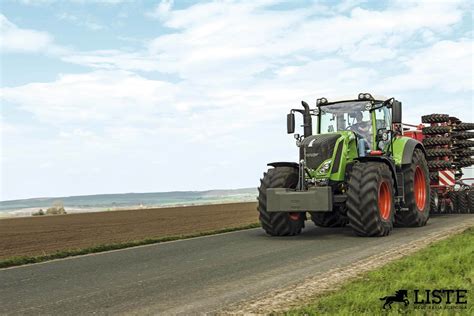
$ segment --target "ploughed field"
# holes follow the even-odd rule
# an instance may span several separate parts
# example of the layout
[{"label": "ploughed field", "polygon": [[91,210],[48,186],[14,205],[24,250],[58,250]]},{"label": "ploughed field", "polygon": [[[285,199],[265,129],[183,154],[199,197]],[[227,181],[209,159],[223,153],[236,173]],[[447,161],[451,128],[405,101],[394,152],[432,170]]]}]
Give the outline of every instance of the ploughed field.
[{"label": "ploughed field", "polygon": [[0,259],[21,256],[36,256],[50,254],[58,251],[93,247],[98,245],[129,242],[151,238],[196,234],[222,229],[247,225],[258,222],[258,214],[255,201],[246,203],[236,203],[136,210],[116,211],[50,216],[44,216],[20,218],[9,218],[0,220]]}]

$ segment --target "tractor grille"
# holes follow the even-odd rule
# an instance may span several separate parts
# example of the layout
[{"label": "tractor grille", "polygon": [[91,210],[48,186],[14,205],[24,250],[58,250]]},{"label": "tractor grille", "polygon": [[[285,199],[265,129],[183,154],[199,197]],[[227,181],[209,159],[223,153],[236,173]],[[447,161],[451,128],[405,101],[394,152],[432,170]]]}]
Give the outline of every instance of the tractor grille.
[{"label": "tractor grille", "polygon": [[325,134],[321,135],[316,135],[310,136],[304,139],[301,146],[304,148],[304,155],[307,167],[312,169],[316,169],[322,162],[332,157],[336,141],[339,139],[340,135],[338,134]]}]

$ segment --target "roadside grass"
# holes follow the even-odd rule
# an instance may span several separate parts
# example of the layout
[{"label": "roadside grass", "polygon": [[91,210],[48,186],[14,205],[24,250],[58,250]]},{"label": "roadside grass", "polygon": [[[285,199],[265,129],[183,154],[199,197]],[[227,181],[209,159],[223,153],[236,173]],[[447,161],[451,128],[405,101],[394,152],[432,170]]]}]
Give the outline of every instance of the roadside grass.
[{"label": "roadside grass", "polygon": [[144,245],[155,244],[165,242],[198,237],[218,234],[260,227],[259,223],[255,223],[247,225],[232,227],[197,233],[181,235],[161,237],[157,238],[150,238],[141,240],[110,244],[97,245],[92,247],[79,249],[70,249],[54,252],[54,253],[37,256],[19,256],[0,260],[0,268],[4,268],[47,261],[55,259],[60,259],[69,257],[102,252]]},{"label": "roadside grass", "polygon": [[[470,228],[462,233],[431,245],[414,254],[388,264],[381,268],[370,272],[355,280],[348,283],[341,288],[326,296],[316,297],[314,301],[303,307],[290,310],[286,315],[398,315],[402,314],[437,315],[474,315],[474,228]],[[451,309],[455,304],[448,305],[443,303],[439,305],[433,305],[434,309],[415,309],[413,303],[414,299],[413,294],[415,289],[419,289],[421,294],[424,290],[445,289],[467,289],[467,304],[465,309]],[[394,295],[396,291],[402,289],[409,290],[408,295],[409,305],[405,307],[402,303],[393,302],[391,310],[383,310],[382,306],[384,302],[379,298],[390,295]]]}]

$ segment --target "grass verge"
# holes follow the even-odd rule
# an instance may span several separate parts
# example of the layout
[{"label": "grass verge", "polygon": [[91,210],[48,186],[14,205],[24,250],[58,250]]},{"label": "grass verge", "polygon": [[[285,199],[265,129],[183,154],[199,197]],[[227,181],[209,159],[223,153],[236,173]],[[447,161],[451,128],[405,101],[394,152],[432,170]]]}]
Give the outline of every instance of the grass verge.
[{"label": "grass verge", "polygon": [[99,245],[87,248],[79,249],[71,249],[60,251],[54,253],[37,256],[22,256],[9,258],[0,260],[0,268],[4,268],[47,261],[55,259],[59,259],[63,258],[107,251],[121,249],[138,246],[178,240],[218,234],[235,231],[260,227],[261,226],[257,223],[247,225],[232,227],[197,233],[163,237],[155,238],[151,238],[140,240],[121,243],[107,244]]},{"label": "grass verge", "polygon": [[[474,228],[471,228],[462,233],[431,245],[412,255],[386,265],[382,268],[368,273],[357,279],[348,283],[338,290],[326,296],[315,298],[313,302],[303,307],[289,311],[287,315],[352,315],[356,314],[377,315],[422,314],[435,315],[474,315]],[[443,303],[423,306],[414,304],[414,289],[418,289],[423,294],[425,290],[444,289],[467,289],[467,304],[459,309],[459,305]],[[401,303],[393,302],[391,310],[382,310],[383,302],[380,298],[393,295],[400,289],[408,290],[409,305],[405,306]],[[426,309],[417,309],[422,307]]]}]

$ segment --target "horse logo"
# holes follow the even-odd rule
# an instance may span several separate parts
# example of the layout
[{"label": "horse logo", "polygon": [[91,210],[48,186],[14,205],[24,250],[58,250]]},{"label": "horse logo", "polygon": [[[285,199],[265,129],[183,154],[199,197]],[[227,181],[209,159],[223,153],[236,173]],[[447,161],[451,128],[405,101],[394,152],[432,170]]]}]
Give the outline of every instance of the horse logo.
[{"label": "horse logo", "polygon": [[391,304],[394,302],[399,302],[404,303],[405,307],[409,305],[409,302],[407,298],[408,294],[408,291],[406,290],[399,290],[397,291],[396,291],[395,295],[391,296],[386,296],[382,298],[379,299],[381,300],[385,300],[385,302],[383,306],[383,309],[386,309],[387,307],[391,309]]}]

